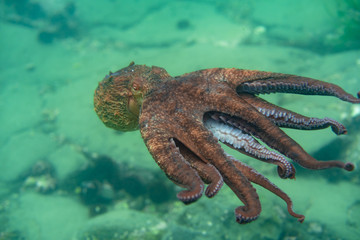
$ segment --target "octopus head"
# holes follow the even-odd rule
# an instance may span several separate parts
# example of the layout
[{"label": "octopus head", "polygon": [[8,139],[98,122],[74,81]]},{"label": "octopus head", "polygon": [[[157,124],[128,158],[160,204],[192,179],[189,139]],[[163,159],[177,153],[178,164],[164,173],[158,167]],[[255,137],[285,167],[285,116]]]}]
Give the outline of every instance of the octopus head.
[{"label": "octopus head", "polygon": [[[165,70],[155,67],[148,67],[144,65],[136,65],[132,62],[129,66],[114,73],[109,73],[99,84],[95,91],[94,100],[94,107],[97,114],[104,124],[108,127],[121,131],[131,131],[139,129],[139,117],[144,96],[151,86],[152,79],[168,75]],[[161,75],[157,76],[159,72]]]}]

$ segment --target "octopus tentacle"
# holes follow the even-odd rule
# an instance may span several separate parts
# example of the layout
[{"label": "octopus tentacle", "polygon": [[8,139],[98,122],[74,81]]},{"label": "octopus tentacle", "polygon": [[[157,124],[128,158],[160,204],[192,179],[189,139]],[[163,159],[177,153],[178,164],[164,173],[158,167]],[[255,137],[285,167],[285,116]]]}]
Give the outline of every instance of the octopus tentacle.
[{"label": "octopus tentacle", "polygon": [[[205,120],[205,125],[219,140],[227,145],[232,148],[252,157],[256,158],[265,162],[272,163],[278,165],[278,173],[281,178],[289,178],[293,179],[295,176],[295,170],[294,166],[285,159],[285,157],[280,154],[273,151],[269,150],[264,146],[262,145],[250,135],[246,134],[239,129],[232,126],[233,125],[225,124],[228,122],[225,117],[218,114],[213,114],[211,119]],[[218,118],[224,121],[225,123],[222,123],[213,119],[214,118]]]},{"label": "octopus tentacle", "polygon": [[[189,141],[186,146],[188,147],[202,160],[214,166],[220,173],[224,181],[244,204],[244,206],[241,206],[235,209],[236,220],[240,223],[247,223],[257,219],[261,211],[261,204],[256,190],[244,175],[236,168],[232,162],[227,159],[227,156],[221,146],[210,131],[205,128],[202,122],[191,121],[191,124],[185,120],[181,124],[187,127],[189,135],[192,140],[191,144]],[[189,147],[190,144],[194,147],[192,148]]]},{"label": "octopus tentacle", "polygon": [[144,139],[149,151],[152,155],[155,160],[160,167],[171,180],[176,184],[187,189],[182,191],[177,194],[177,198],[187,205],[199,199],[202,195],[204,188],[204,184],[198,174],[190,165],[184,158],[181,154],[172,137],[167,137],[165,133],[160,134],[159,132],[155,133],[148,131],[144,127],[140,129]]},{"label": "octopus tentacle", "polygon": [[208,185],[205,191],[205,195],[210,198],[214,197],[216,195],[223,185],[223,179],[221,175],[217,169],[212,165],[204,162],[180,142],[176,140],[176,144],[179,148],[181,154],[182,154],[186,161],[190,163],[191,167],[195,169],[198,173],[202,180]]},{"label": "octopus tentacle", "polygon": [[[259,198],[255,188],[254,188],[246,177],[242,175],[241,179],[238,174],[229,178],[223,176],[225,182],[232,190],[244,204],[244,206],[240,206],[235,209],[235,213],[236,221],[241,224],[249,223],[250,222],[256,220],[259,216],[261,212],[261,206]],[[243,181],[247,181],[246,182],[247,187],[243,188],[245,184]],[[230,166],[240,173],[234,166]],[[234,182],[238,182],[235,186]]]},{"label": "octopus tentacle", "polygon": [[210,183],[208,186],[205,191],[205,195],[210,198],[214,197],[216,195],[223,185],[224,182],[222,177],[218,170],[212,165],[210,164],[205,165],[201,167],[205,170],[207,174],[208,172],[207,176],[204,176],[204,180],[205,182],[208,178]]},{"label": "octopus tentacle", "polygon": [[213,107],[217,109],[215,110],[231,116],[239,116],[237,117],[232,117],[235,125],[241,126],[241,129],[248,133],[258,138],[272,148],[275,149],[286,156],[295,161],[305,168],[314,169],[323,169],[335,167],[344,169],[351,172],[355,166],[351,163],[344,163],[340,161],[318,161],[305,152],[301,146],[292,139],[273,123],[248,103],[240,98],[237,94],[229,91],[217,99],[218,105]]},{"label": "octopus tentacle", "polygon": [[298,219],[298,221],[302,223],[304,221],[305,217],[304,215],[298,214],[293,211],[293,205],[291,200],[286,193],[285,193],[264,176],[245,164],[237,160],[231,156],[229,154],[229,159],[231,159],[237,168],[238,169],[245,175],[248,180],[263,187],[268,190],[275,194],[281,198],[286,202],[288,211],[290,215]]},{"label": "octopus tentacle", "polygon": [[320,95],[333,96],[345,101],[352,103],[360,103],[360,92],[357,93],[357,98],[348,93],[338,86],[334,84],[329,83],[310,78],[293,75],[253,70],[235,69],[236,68],[228,69],[216,68],[205,70],[203,73],[205,78],[210,77],[218,79],[221,81],[225,81],[234,89],[236,89],[237,93],[265,94],[278,92],[311,95]]},{"label": "octopus tentacle", "polygon": [[[189,204],[199,199],[202,195],[204,188],[204,184],[196,172],[191,169],[186,169],[185,166],[186,165],[189,167],[188,163],[187,163],[179,152],[179,148],[175,147],[175,143],[173,139],[170,140],[172,149],[169,151],[173,151],[173,157],[179,160],[171,164],[177,164],[175,169],[169,169],[169,166],[165,171],[168,177],[177,184],[184,187],[188,189],[182,191],[177,194],[177,198],[186,204]],[[179,164],[180,160],[182,162]]]},{"label": "octopus tentacle", "polygon": [[313,79],[294,75],[284,74],[280,74],[274,73],[270,74],[266,72],[259,72],[257,70],[251,80],[247,80],[238,85],[236,89],[239,94],[244,92],[254,94],[263,94],[279,92],[284,93],[288,93],[308,95],[318,95],[333,96],[345,101],[352,103],[360,103],[360,92],[357,93],[357,98],[348,93],[338,86],[337,85]]},{"label": "octopus tentacle", "polygon": [[330,127],[335,134],[339,135],[348,133],[346,127],[335,120],[329,118],[325,118],[321,119],[319,118],[307,117],[275,105],[270,103],[265,100],[250,94],[241,94],[241,97],[249,103],[254,107],[261,113],[269,119],[275,124],[280,127],[290,128],[302,130],[313,130],[322,129]]}]

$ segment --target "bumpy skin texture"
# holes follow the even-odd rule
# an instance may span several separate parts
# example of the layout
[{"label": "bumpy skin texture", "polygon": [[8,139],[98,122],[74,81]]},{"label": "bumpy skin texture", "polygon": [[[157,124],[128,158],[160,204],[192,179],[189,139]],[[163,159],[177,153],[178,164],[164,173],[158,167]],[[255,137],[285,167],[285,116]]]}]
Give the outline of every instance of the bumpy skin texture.
[{"label": "bumpy skin texture", "polygon": [[[257,184],[269,190],[284,200],[287,204],[289,213],[301,222],[305,217],[292,211],[292,201],[287,195],[262,175],[224,152],[219,141],[245,154],[265,162],[277,165],[279,177],[295,179],[295,168],[286,157],[309,169],[323,169],[335,167],[351,171],[355,168],[353,164],[339,161],[318,161],[305,152],[301,146],[283,132],[280,127],[304,130],[321,129],[329,127],[338,135],[346,133],[346,128],[336,121],[328,118],[323,119],[306,117],[269,103],[257,96],[259,94],[280,92],[296,94],[333,96],[351,103],[360,103],[359,98],[355,98],[336,85],[304,77],[284,74],[248,70],[215,68],[197,71],[172,78],[163,68],[131,64],[129,66],[106,76],[95,91],[94,103],[96,112],[106,126],[122,131],[140,130],[146,146],[159,166],[174,183],[186,189],[178,193],[178,198],[186,204],[192,203],[201,197],[206,184],[205,196],[214,197],[225,182],[244,204],[235,210],[236,220],[240,223],[247,223],[256,219],[261,211],[261,205],[257,194],[251,183]],[[268,148],[260,144],[257,139],[266,144]]]}]

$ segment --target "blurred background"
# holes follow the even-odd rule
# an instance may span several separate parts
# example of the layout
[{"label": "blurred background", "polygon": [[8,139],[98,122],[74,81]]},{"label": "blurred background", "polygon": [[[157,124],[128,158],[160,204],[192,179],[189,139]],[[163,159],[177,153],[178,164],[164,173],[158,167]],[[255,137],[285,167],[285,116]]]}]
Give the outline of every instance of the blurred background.
[{"label": "blurred background", "polygon": [[[180,189],[167,179],[150,156],[138,132],[120,133],[104,127],[93,110],[93,92],[107,73],[127,66],[131,62],[162,67],[174,76],[205,68],[230,67],[287,73],[310,77],[337,84],[354,95],[360,90],[360,0],[275,0],[271,1],[261,0],[171,0],[105,0],[101,1],[31,0],[0,0],[0,239],[74,239],[78,240],[129,239],[280,239],[288,240],[303,239],[357,239],[360,233],[360,175],[358,169],[351,173],[334,169],[323,171],[304,170],[297,166],[297,180],[283,180],[278,178],[274,167],[228,150],[231,154],[255,168],[274,182],[292,198],[295,211],[306,215],[305,223],[300,224],[287,213],[286,205],[282,200],[265,190],[257,187],[264,210],[257,221],[242,226],[235,222],[234,208],[242,204],[226,185],[214,199],[203,198],[187,207],[175,198]],[[279,94],[265,96],[267,100],[308,116],[333,118],[344,123],[349,131],[348,135],[337,137],[328,129],[317,131],[285,131],[313,155],[322,160],[339,159],[360,165],[360,107],[328,97]]]}]

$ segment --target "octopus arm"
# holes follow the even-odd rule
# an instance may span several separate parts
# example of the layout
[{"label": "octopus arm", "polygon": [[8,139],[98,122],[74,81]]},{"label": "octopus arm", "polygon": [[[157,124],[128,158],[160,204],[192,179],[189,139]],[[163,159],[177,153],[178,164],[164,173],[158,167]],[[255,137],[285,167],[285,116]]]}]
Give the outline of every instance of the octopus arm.
[{"label": "octopus arm", "polygon": [[155,124],[151,127],[149,123],[145,123],[149,126],[143,126],[140,128],[142,136],[149,151],[157,163],[167,176],[171,180],[176,184],[187,189],[182,191],[177,194],[178,199],[187,204],[194,202],[202,196],[204,188],[204,184],[197,172],[196,172],[184,158],[180,152],[179,148],[177,147],[173,138],[167,134],[167,132]]},{"label": "octopus arm", "polygon": [[286,202],[288,211],[290,215],[298,219],[298,221],[302,223],[304,221],[305,217],[304,215],[298,214],[293,211],[293,205],[291,200],[286,193],[285,193],[265,177],[253,169],[230,156],[228,157],[233,161],[236,168],[240,170],[246,177],[248,180],[256,184],[261,186],[275,194]]},{"label": "octopus arm", "polygon": [[221,188],[223,185],[223,179],[221,175],[217,169],[212,165],[208,163],[203,162],[200,158],[196,156],[193,152],[180,142],[181,141],[175,140],[176,144],[179,148],[180,152],[187,162],[189,162],[192,168],[194,168],[202,179],[208,185],[205,191],[205,195],[210,198],[215,196]]},{"label": "octopus arm", "polygon": [[348,133],[346,127],[335,120],[329,118],[325,118],[321,119],[319,118],[307,117],[289,110],[279,107],[251,94],[246,94],[242,93],[240,97],[250,104],[275,124],[280,127],[290,128],[302,130],[313,130],[322,129],[330,127],[335,134],[339,135]]},{"label": "octopus arm", "polygon": [[296,171],[294,166],[286,160],[284,156],[274,151],[268,149],[262,145],[255,139],[250,135],[243,132],[239,129],[231,125],[231,118],[227,118],[224,114],[212,113],[211,118],[205,119],[205,125],[221,142],[234,149],[244,154],[268,163],[276,164],[278,167],[278,173],[281,178],[287,178],[294,179]]},{"label": "octopus arm", "polygon": [[204,126],[202,122],[190,121],[194,124],[189,125],[186,121],[184,123],[188,130],[186,134],[191,136],[192,142],[187,142],[186,146],[192,145],[196,151],[192,151],[204,162],[208,163],[216,168],[218,172],[220,172],[224,181],[244,204],[244,206],[240,206],[234,210],[237,222],[242,223],[247,223],[257,219],[261,211],[261,206],[260,201],[255,189],[247,178],[234,166],[233,162],[228,159],[227,155],[222,148],[218,141],[208,129]]},{"label": "octopus arm", "polygon": [[227,91],[215,102],[214,107],[216,111],[224,113],[232,117],[232,124],[241,130],[258,138],[272,148],[275,149],[286,156],[295,161],[305,168],[314,169],[323,169],[335,167],[344,169],[350,171],[354,170],[354,165],[351,163],[344,163],[340,161],[318,161],[312,157],[297,143],[286,134],[269,119],[267,119],[264,115],[257,111],[248,103],[235,93]]},{"label": "octopus arm", "polygon": [[[337,85],[317,80],[310,78],[293,75],[267,72],[244,70],[237,70],[231,69],[228,71],[240,71],[240,80],[236,85],[236,91],[240,93],[263,94],[280,92],[281,93],[288,93],[308,95],[318,95],[333,96],[345,101],[352,103],[360,103],[360,92],[357,93],[357,98],[348,93],[338,86]],[[242,78],[241,75],[250,76],[246,78]],[[236,74],[230,74],[231,77],[236,77]]]}]

